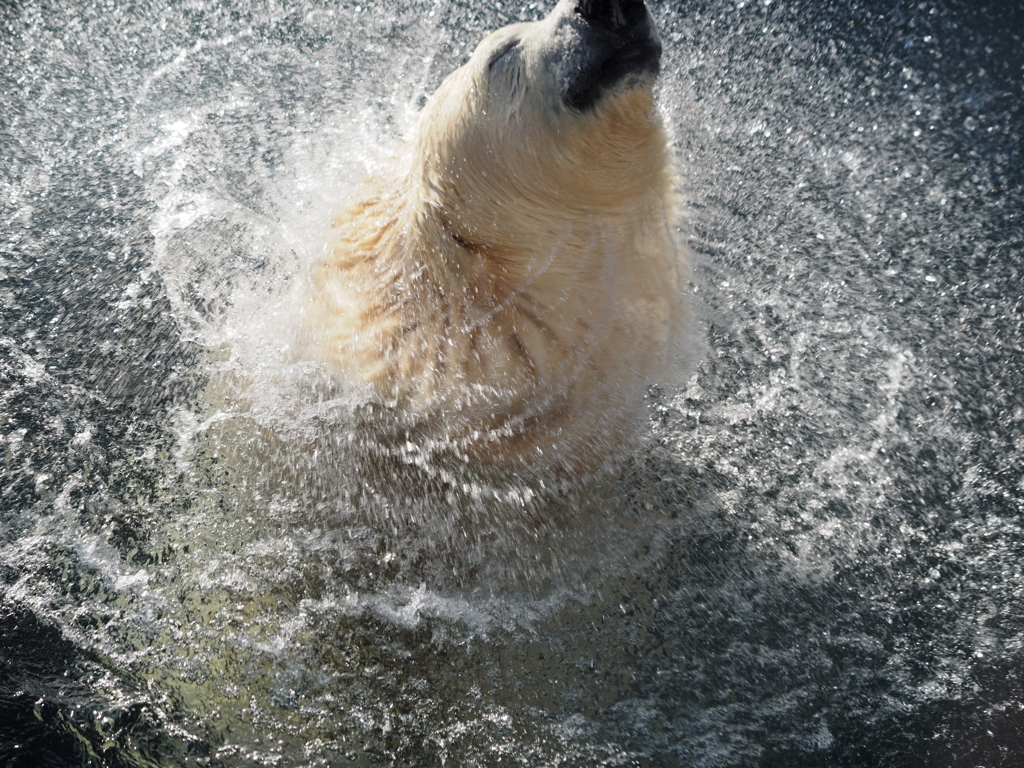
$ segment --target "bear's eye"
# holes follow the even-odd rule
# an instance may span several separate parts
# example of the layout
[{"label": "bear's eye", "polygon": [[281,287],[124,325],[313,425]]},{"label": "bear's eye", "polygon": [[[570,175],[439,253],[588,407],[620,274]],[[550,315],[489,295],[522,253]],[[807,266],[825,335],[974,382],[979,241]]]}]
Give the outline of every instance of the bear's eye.
[{"label": "bear's eye", "polygon": [[492,109],[492,115],[502,115],[509,117],[517,112],[525,94],[525,81],[522,58],[522,50],[518,37],[502,40],[489,56],[486,76],[489,105]]},{"label": "bear's eye", "polygon": [[510,38],[501,43],[491,54],[487,66],[490,72],[500,60],[516,47],[519,41],[515,38]]}]

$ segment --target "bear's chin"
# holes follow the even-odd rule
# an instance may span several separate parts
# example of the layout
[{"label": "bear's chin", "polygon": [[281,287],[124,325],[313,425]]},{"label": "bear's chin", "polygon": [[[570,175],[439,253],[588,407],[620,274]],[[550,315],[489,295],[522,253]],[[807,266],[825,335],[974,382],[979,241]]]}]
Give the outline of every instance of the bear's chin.
[{"label": "bear's chin", "polygon": [[647,94],[653,91],[657,78],[658,72],[656,68],[650,71],[629,71],[621,75],[610,85],[606,87],[597,101],[596,106],[612,99],[625,97],[637,91]]},{"label": "bear's chin", "polygon": [[657,72],[629,71],[617,76],[614,80],[592,93],[586,92],[571,92],[563,95],[563,104],[571,111],[575,113],[584,114],[600,111],[614,101],[630,96],[636,92],[647,93],[653,91],[657,76]]}]

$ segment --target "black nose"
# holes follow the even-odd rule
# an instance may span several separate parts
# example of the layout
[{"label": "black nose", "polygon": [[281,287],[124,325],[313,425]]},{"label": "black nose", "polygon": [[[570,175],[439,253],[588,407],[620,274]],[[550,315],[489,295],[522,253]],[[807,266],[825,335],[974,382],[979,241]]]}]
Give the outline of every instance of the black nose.
[{"label": "black nose", "polygon": [[577,0],[575,11],[589,22],[608,26],[614,29],[636,25],[646,17],[646,11],[644,0]]}]

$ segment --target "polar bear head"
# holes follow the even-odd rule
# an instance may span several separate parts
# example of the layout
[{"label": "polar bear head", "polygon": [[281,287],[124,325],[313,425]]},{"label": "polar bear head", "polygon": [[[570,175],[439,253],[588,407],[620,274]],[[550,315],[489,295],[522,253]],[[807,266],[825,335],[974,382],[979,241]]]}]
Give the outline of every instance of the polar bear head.
[{"label": "polar bear head", "polygon": [[545,249],[564,236],[567,220],[578,223],[588,216],[630,215],[653,194],[664,199],[670,182],[667,140],[654,106],[653,85],[659,70],[661,43],[643,0],[562,0],[544,20],[517,24],[494,31],[480,43],[469,61],[444,81],[426,105],[418,128],[411,182],[424,206],[419,213],[447,229],[458,243],[479,244],[516,255],[514,261],[530,258],[523,244],[533,242]]}]

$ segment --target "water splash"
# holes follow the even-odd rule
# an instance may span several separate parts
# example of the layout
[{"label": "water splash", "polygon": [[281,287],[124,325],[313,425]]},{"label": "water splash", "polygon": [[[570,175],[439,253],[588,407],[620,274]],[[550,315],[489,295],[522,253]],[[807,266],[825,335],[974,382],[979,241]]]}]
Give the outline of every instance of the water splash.
[{"label": "water splash", "polygon": [[[5,6],[0,13],[4,169],[0,173],[0,632],[8,676],[0,684],[0,755],[15,761],[15,745],[44,764],[460,764],[904,765],[915,760],[990,762],[1019,747],[1022,464],[1020,247],[1020,48],[988,9],[946,3],[924,8],[761,3],[655,5],[667,50],[661,97],[690,193],[700,365],[672,391],[650,395],[653,439],[635,452],[618,480],[575,503],[568,518],[593,521],[580,535],[541,528],[536,535],[574,544],[555,571],[575,578],[498,592],[486,538],[452,561],[371,522],[386,519],[393,502],[296,483],[336,468],[346,453],[296,455],[289,483],[265,483],[258,428],[226,455],[231,409],[196,405],[209,377],[207,348],[225,348],[216,371],[255,370],[268,382],[251,422],[288,429],[337,416],[328,397],[315,414],[299,390],[319,388],[315,372],[290,367],[281,306],[334,203],[390,141],[408,133],[421,100],[486,30],[546,9],[431,1],[392,10],[348,3],[221,7],[200,3],[140,6],[116,16],[102,8]],[[453,565],[478,572],[467,582],[440,572]]]}]

